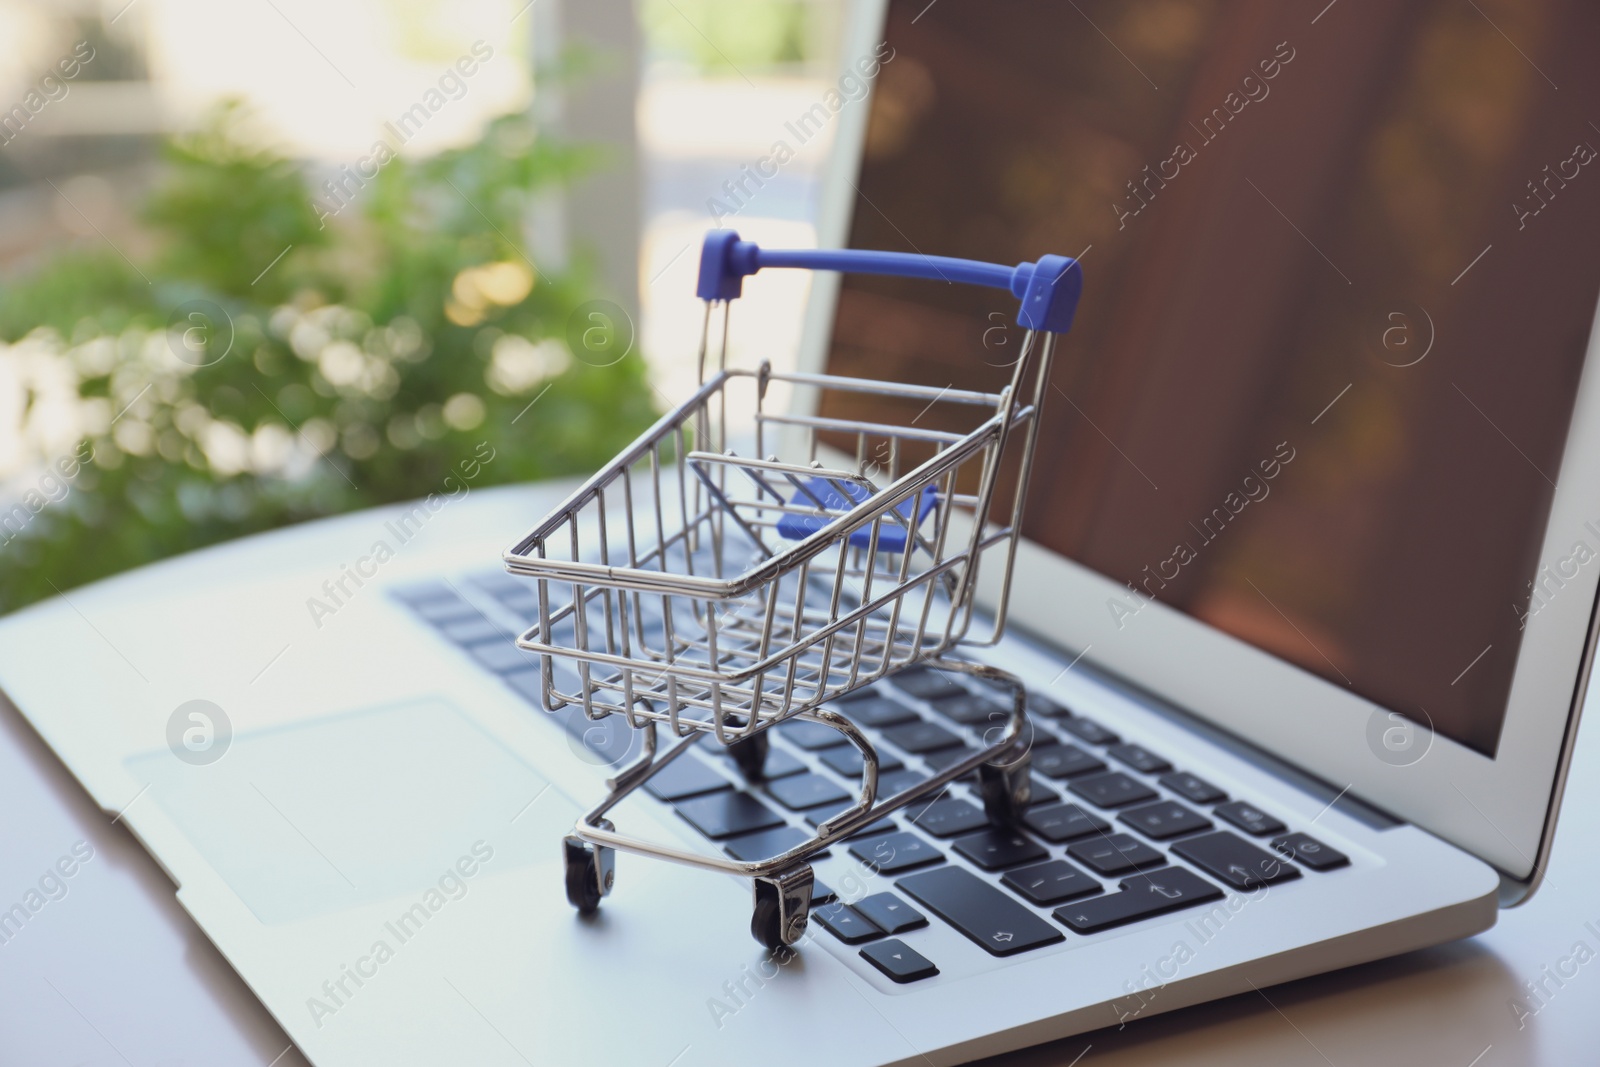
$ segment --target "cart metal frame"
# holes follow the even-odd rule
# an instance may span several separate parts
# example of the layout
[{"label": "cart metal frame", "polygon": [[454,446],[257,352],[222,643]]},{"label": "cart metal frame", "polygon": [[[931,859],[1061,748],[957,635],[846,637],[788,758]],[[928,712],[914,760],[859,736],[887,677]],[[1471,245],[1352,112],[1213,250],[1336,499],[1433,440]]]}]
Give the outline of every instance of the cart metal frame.
[{"label": "cart metal frame", "polygon": [[[580,912],[592,912],[613,887],[616,850],[753,879],[752,935],[771,949],[797,942],[806,929],[814,879],[808,859],[871,823],[977,770],[986,811],[995,822],[1016,819],[1030,795],[1025,695],[1020,681],[995,667],[946,657],[955,647],[994,644],[1003,634],[1009,585],[1056,335],[1069,329],[1082,285],[1077,261],[1056,255],[1014,267],[904,253],[763,249],[729,231],[713,231],[704,243],[697,294],[706,302],[699,389],[590,479],[503,555],[508,571],[536,581],[539,617],[517,644],[538,654],[546,707],[577,704],[592,721],[619,714],[645,737],[641,758],[607,781],[608,795],[563,840],[567,894]],[[938,389],[839,376],[728,368],[730,303],[741,294],[743,278],[766,268],[854,271],[998,287],[1018,297],[1024,336],[1009,384],[998,393]],[[771,727],[793,719],[837,729],[862,755],[861,789],[856,803],[818,825],[815,835],[776,856],[746,863],[622,835],[607,816],[622,800],[708,735],[728,747],[748,779],[760,779]],[[864,733],[827,705],[885,676],[918,664],[958,673],[1010,692],[1010,714],[1000,739],[887,799],[877,798],[879,758]],[[774,386],[831,395],[845,409],[899,400],[941,409],[940,426],[813,414],[768,406]],[[991,553],[1000,557],[1002,593],[987,634],[972,634],[980,562]],[[729,433],[730,414],[753,413],[754,449],[741,456]],[[823,461],[854,442],[854,466]],[[677,740],[662,752],[662,730]],[[714,346],[717,370],[705,373]]]}]

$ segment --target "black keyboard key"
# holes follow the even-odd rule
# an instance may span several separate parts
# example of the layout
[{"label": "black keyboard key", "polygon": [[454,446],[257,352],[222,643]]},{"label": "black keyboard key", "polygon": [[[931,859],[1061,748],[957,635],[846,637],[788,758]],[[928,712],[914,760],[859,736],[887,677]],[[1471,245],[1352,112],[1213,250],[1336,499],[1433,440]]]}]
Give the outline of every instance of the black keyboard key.
[{"label": "black keyboard key", "polygon": [[1142,783],[1121,772],[1111,772],[1077,779],[1069,783],[1069,790],[1101,807],[1113,808],[1155,799],[1157,794]]},{"label": "black keyboard key", "polygon": [[[762,780],[772,780],[808,770],[807,766],[792,754],[772,745],[766,756],[762,772]],[[714,739],[709,739],[701,744],[706,751],[725,757],[731,754],[730,747],[716,743]]]},{"label": "black keyboard key", "polygon": [[893,874],[945,860],[945,855],[932,845],[911,833],[903,831],[896,831],[875,837],[856,838],[850,846],[850,852],[863,863],[884,874]]},{"label": "black keyboard key", "polygon": [[1052,698],[1036,692],[1029,692],[1026,699],[1027,705],[1030,711],[1035,714],[1051,718],[1065,718],[1070,716],[1070,710]]},{"label": "black keyboard key", "polygon": [[848,905],[836,902],[813,910],[810,915],[845,944],[858,944],[884,936],[883,931]]},{"label": "black keyboard key", "polygon": [[928,924],[926,917],[895,894],[888,892],[880,892],[868,896],[853,904],[857,911],[888,934],[893,935],[920,928]]},{"label": "black keyboard key", "polygon": [[962,746],[964,743],[960,737],[937,723],[920,720],[914,723],[908,723],[885,729],[881,735],[897,747],[909,753],[918,755],[943,749]]},{"label": "black keyboard key", "polygon": [[490,620],[474,608],[472,614],[444,624],[439,627],[441,633],[449,640],[459,645],[468,646],[484,642],[497,641],[505,642],[512,639],[508,629]]},{"label": "black keyboard key", "polygon": [[1052,779],[1063,779],[1106,770],[1106,763],[1075,746],[1050,744],[1037,747],[1031,753],[1033,770]]},{"label": "black keyboard key", "polygon": [[1254,836],[1283,833],[1286,828],[1282,822],[1245,801],[1234,801],[1216,807],[1214,811],[1216,815],[1238,828]]},{"label": "black keyboard key", "polygon": [[[854,799],[817,806],[807,810],[804,815],[805,821],[814,827],[818,827],[828,819],[854,805]],[[884,817],[873,821],[850,835],[854,838],[891,832],[896,828],[892,820]]]},{"label": "black keyboard key", "polygon": [[1045,859],[1049,855],[1042,846],[1015,830],[988,827],[983,830],[955,840],[952,846],[956,852],[986,870],[998,870]]},{"label": "black keyboard key", "polygon": [[804,842],[811,840],[811,836],[795,827],[786,824],[772,828],[731,838],[724,841],[723,846],[730,856],[740,861],[751,862],[775,857]]},{"label": "black keyboard key", "polygon": [[886,799],[926,780],[927,776],[917,771],[902,768],[886,772],[880,771],[878,780],[877,797],[880,800]]},{"label": "black keyboard key", "polygon": [[[938,751],[927,753],[922,757],[932,771],[938,772],[976,754],[979,750],[971,747],[963,746],[943,749]],[[973,771],[961,776],[956,780],[976,780],[977,772]]]},{"label": "black keyboard key", "polygon": [[729,780],[691,752],[686,752],[645,781],[643,788],[658,799],[666,801],[673,801],[729,788]]},{"label": "black keyboard key", "polygon": [[1094,721],[1080,716],[1073,716],[1060,721],[1059,726],[1085,742],[1097,745],[1108,745],[1119,741],[1118,735]]},{"label": "black keyboard key", "polygon": [[[790,753],[776,747],[770,747],[765,758],[761,776],[763,780],[772,780],[803,772],[808,769],[804,763]],[[719,746],[726,752],[727,746]]]},{"label": "black keyboard key", "polygon": [[1157,801],[1157,802],[1123,810],[1118,817],[1120,821],[1155,840],[1162,841],[1203,830],[1210,830],[1213,825],[1210,820],[1173,801]]},{"label": "black keyboard key", "polygon": [[1206,805],[1218,803],[1227,800],[1227,794],[1196,775],[1186,772],[1174,772],[1161,776],[1158,780],[1160,784],[1192,803]]},{"label": "black keyboard key", "polygon": [[1008,956],[1065,940],[1060,931],[992,884],[961,867],[947,866],[942,868],[910,875],[897,881],[896,886],[991,954],[997,956]]},{"label": "black keyboard key", "polygon": [[1300,877],[1300,871],[1280,857],[1225,831],[1218,831],[1175,843],[1172,852],[1236,889],[1248,890],[1270,885]]},{"label": "black keyboard key", "polygon": [[820,880],[814,880],[811,901],[812,909],[838,901],[838,896],[835,891]]},{"label": "black keyboard key", "polygon": [[786,823],[782,817],[749,794],[741,792],[724,792],[680,801],[675,806],[676,811],[705,836],[714,840],[770,829]]},{"label": "black keyboard key", "polygon": [[815,751],[848,743],[846,736],[841,732],[821,723],[796,720],[778,725],[776,729],[783,738],[801,748],[810,751]]},{"label": "black keyboard key", "polygon": [[1306,834],[1297,832],[1275,838],[1271,843],[1272,847],[1290,858],[1295,859],[1314,871],[1322,872],[1347,866],[1350,861],[1346,855],[1320,842]]},{"label": "black keyboard key", "polygon": [[1150,874],[1133,875],[1123,880],[1118,893],[1084,899],[1057,909],[1054,914],[1058,920],[1080,933],[1087,934],[1222,898],[1222,891],[1189,871],[1178,867]]},{"label": "black keyboard key", "polygon": [[918,698],[929,700],[966,692],[965,688],[956,681],[954,676],[935,668],[919,667],[903,671],[890,677],[890,681],[898,688]]},{"label": "black keyboard key", "polygon": [[952,797],[947,797],[911,811],[910,818],[915,827],[936,837],[947,838],[971,831],[987,825],[988,819],[983,809],[963,799]]},{"label": "black keyboard key", "polygon": [[1106,751],[1111,757],[1139,772],[1153,774],[1172,770],[1171,762],[1141,746],[1130,743],[1122,743],[1109,746]]},{"label": "black keyboard key", "polygon": [[930,961],[898,939],[890,939],[870,945],[860,950],[860,955],[895,983],[904,984],[934,976],[939,973],[938,968]]},{"label": "black keyboard key", "polygon": [[805,810],[822,804],[848,800],[852,794],[829,779],[814,773],[806,773],[782,778],[767,784],[766,791],[790,810]]},{"label": "black keyboard key", "polygon": [[1031,779],[1031,792],[1027,807],[1031,808],[1058,803],[1062,800],[1060,794],[1051,788],[1035,774]]},{"label": "black keyboard key", "polygon": [[992,699],[975,693],[964,692],[932,701],[934,709],[942,716],[963,726],[988,725],[991,721],[1002,725],[1008,716],[1008,708]]},{"label": "black keyboard key", "polygon": [[1007,872],[1001,879],[1002,883],[1017,892],[1035,905],[1047,906],[1100,893],[1103,889],[1099,882],[1065,861],[1052,860],[1047,862]]},{"label": "black keyboard key", "polygon": [[508,673],[539,665],[536,654],[519,649],[510,637],[502,635],[498,640],[471,645],[466,649],[480,665],[497,674]]},{"label": "black keyboard key", "polygon": [[884,696],[871,696],[864,699],[851,700],[847,703],[840,703],[836,710],[858,725],[875,729],[879,729],[908,722],[920,718],[915,711],[903,704]]},{"label": "black keyboard key", "polygon": [[[819,758],[823,764],[835,772],[853,781],[860,779],[864,766],[864,756],[853,744],[829,749],[820,753]],[[882,748],[876,748],[880,778],[886,773],[900,770],[904,765],[902,760]]]},{"label": "black keyboard key", "polygon": [[1023,820],[1027,826],[1050,842],[1057,843],[1069,841],[1092,834],[1107,832],[1110,828],[1110,824],[1075,804],[1066,803],[1035,807],[1027,811]]},{"label": "black keyboard key", "polygon": [[1102,875],[1114,875],[1136,870],[1158,867],[1167,863],[1163,854],[1124,832],[1100,835],[1069,845],[1067,851],[1070,856]]}]

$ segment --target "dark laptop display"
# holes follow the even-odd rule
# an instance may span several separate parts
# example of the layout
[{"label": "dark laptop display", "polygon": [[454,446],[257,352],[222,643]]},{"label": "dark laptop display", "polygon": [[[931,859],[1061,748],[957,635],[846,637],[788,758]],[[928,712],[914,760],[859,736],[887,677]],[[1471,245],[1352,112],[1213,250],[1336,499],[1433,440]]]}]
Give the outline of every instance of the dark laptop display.
[{"label": "dark laptop display", "polygon": [[[893,51],[877,82],[849,244],[1014,262],[1047,250],[1084,251],[1084,310],[1057,359],[1026,535],[1128,586],[1105,610],[1122,627],[1137,627],[1142,599],[1152,597],[1382,704],[1430,720],[1443,734],[1493,756],[1524,625],[1576,572],[1600,561],[1600,518],[1544,569],[1538,557],[1600,284],[1599,94],[1600,8],[1580,0],[1425,0],[1372,4],[1155,3],[894,0],[885,33]],[[850,276],[840,292],[829,370],[943,386],[996,388],[1019,343],[1002,298]]]}]

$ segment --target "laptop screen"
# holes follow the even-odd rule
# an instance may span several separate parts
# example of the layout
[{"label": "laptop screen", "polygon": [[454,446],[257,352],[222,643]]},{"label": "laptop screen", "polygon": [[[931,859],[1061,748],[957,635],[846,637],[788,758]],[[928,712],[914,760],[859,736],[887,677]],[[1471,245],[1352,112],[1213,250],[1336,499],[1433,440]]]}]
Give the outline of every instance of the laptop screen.
[{"label": "laptop screen", "polygon": [[[1104,607],[1118,626],[1132,627],[1150,597],[1494,756],[1525,621],[1600,554],[1600,516],[1557,561],[1538,559],[1600,286],[1599,94],[1600,8],[1587,0],[1406,0],[1380,4],[965,0],[891,0],[849,244],[1015,263],[1048,252],[1082,256],[1086,279],[1080,316],[1057,356],[1024,534],[1127,586]],[[941,386],[995,389],[1020,342],[1004,293],[849,276],[838,299],[829,370]]]}]

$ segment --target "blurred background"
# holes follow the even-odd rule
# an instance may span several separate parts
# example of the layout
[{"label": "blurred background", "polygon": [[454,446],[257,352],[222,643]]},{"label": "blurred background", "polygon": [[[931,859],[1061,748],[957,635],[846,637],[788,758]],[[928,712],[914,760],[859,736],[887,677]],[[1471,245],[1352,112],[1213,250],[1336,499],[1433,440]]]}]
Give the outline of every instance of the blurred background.
[{"label": "blurred background", "polygon": [[[693,387],[701,308],[692,295],[698,243],[728,182],[768,153],[786,118],[806,111],[830,85],[848,0],[278,0],[222,5],[196,0],[0,0],[0,261],[0,612],[157,558],[278,525],[455,488],[462,462],[492,449],[494,460],[475,466],[471,486],[588,472]],[[818,176],[834,131],[826,127],[724,222],[763,242],[812,246]],[[807,280],[797,272],[751,289],[742,346],[781,365],[792,363]]]}]

